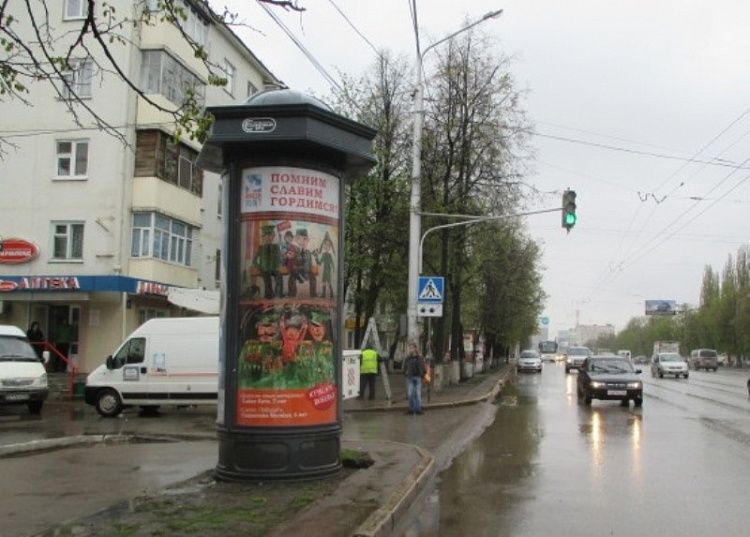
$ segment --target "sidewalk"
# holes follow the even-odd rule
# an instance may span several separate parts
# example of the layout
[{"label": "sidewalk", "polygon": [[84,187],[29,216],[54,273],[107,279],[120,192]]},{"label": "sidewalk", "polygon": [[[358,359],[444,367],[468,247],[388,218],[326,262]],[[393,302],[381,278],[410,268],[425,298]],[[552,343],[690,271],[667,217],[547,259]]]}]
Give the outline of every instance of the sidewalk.
[{"label": "sidewalk", "polygon": [[342,410],[348,415],[347,422],[388,424],[390,441],[379,435],[363,434],[356,425],[345,429],[342,447],[349,457],[352,452],[366,451],[375,462],[370,468],[358,470],[346,468],[336,476],[309,482],[281,483],[216,483],[210,471],[161,491],[148,493],[82,519],[66,522],[39,535],[71,534],[81,537],[124,535],[135,537],[157,535],[184,536],[197,534],[206,537],[230,535],[281,536],[303,534],[326,536],[380,537],[393,535],[393,529],[438,470],[434,454],[419,446],[394,440],[415,441],[399,430],[413,431],[419,422],[432,431],[431,450],[458,449],[456,441],[449,440],[454,432],[466,436],[456,425],[458,418],[464,423],[490,410],[486,405],[481,412],[454,408],[493,400],[512,371],[509,366],[504,366],[445,389],[429,398],[423,389],[424,416],[401,416],[407,407],[404,377],[398,373],[390,374],[392,401],[385,400],[382,379],[378,378],[376,400],[345,400]]}]

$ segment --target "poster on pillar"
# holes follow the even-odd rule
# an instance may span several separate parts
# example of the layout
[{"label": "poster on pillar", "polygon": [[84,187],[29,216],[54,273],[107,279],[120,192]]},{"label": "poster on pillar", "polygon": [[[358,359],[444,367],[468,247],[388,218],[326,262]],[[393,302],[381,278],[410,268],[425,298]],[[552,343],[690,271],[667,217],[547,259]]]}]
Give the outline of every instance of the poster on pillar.
[{"label": "poster on pillar", "polygon": [[332,328],[338,324],[337,292],[339,229],[339,180],[335,176],[314,170],[275,166],[249,168],[242,171],[240,250],[240,352],[238,357],[237,424],[245,426],[300,426],[336,423],[338,399],[335,366],[336,333]]}]

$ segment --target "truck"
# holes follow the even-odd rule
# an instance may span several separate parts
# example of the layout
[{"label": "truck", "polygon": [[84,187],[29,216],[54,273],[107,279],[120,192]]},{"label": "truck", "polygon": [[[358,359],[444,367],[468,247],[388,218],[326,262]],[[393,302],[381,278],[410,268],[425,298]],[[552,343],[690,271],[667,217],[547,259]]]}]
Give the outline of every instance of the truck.
[{"label": "truck", "polygon": [[680,354],[679,347],[679,342],[675,341],[663,340],[658,340],[654,342],[652,357],[654,357],[661,353],[671,353]]}]

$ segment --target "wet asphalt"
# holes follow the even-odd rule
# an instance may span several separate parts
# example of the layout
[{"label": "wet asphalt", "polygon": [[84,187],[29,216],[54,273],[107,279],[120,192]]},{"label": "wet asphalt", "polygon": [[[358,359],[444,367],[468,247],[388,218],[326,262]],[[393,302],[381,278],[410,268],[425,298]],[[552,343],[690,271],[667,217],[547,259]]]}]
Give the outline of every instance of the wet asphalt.
[{"label": "wet asphalt", "polygon": [[468,447],[420,498],[399,533],[408,536],[536,536],[569,535],[592,536],[746,536],[750,530],[750,408],[746,385],[748,371],[691,372],[690,379],[654,378],[644,369],[643,375],[645,398],[643,408],[623,407],[617,402],[594,401],[591,408],[577,402],[574,373],[566,376],[562,364],[545,364],[542,375],[523,374],[500,397],[494,423]]}]

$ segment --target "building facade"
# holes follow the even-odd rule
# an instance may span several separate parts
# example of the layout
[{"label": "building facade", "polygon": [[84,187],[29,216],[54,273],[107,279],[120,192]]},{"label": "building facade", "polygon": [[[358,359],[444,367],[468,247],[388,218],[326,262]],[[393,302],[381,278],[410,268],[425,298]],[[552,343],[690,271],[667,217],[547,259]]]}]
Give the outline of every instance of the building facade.
[{"label": "building facade", "polygon": [[[30,106],[18,101],[3,102],[4,119],[0,137],[11,143],[0,163],[3,191],[0,201],[0,322],[26,328],[34,321],[39,322],[47,340],[67,350],[68,356],[83,373],[91,370],[111,354],[127,334],[148,318],[186,314],[166,300],[169,288],[212,289],[218,288],[223,222],[221,177],[199,169],[195,163],[201,145],[190,140],[175,141],[175,117],[151,105],[147,99],[170,110],[181,104],[187,91],[194,91],[206,105],[238,103],[265,87],[282,84],[202,0],[184,0],[182,31],[154,11],[150,22],[121,28],[125,39],[108,47],[118,67],[146,93],[146,100],[126,85],[112,70],[99,68],[107,62],[100,48],[88,47],[90,53],[103,55],[73,58],[64,88],[73,88],[82,101],[117,131],[117,136],[104,132],[83,112],[75,122],[64,102],[66,94],[40,82],[30,87]],[[49,22],[62,37],[54,46],[64,52],[85,17],[88,2],[77,0],[47,2]],[[223,88],[208,84],[209,70],[184,37],[183,31],[206,50],[209,62],[227,82]],[[157,9],[159,3],[112,0],[118,14],[136,20],[145,4]],[[22,3],[14,7],[16,20],[25,21]]]}]

